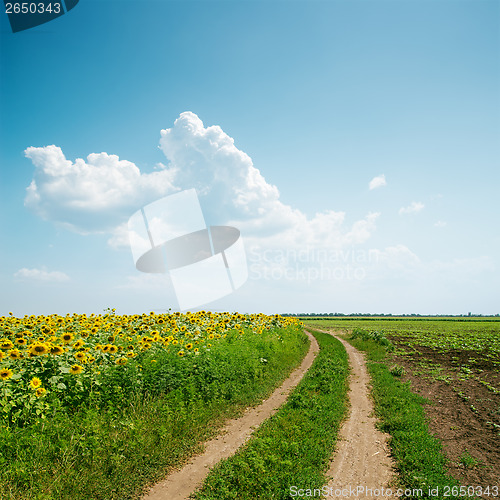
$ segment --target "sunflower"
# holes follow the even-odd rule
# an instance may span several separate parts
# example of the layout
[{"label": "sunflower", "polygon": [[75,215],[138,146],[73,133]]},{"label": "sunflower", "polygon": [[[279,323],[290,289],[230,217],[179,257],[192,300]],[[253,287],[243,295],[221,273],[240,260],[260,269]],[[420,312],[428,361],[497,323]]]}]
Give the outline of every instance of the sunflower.
[{"label": "sunflower", "polygon": [[192,343],[189,343],[185,345],[186,349],[192,349],[193,345]]},{"label": "sunflower", "polygon": [[51,354],[58,355],[62,354],[65,352],[63,347],[59,345],[54,345],[51,349]]},{"label": "sunflower", "polygon": [[74,354],[74,356],[78,361],[86,363],[87,357],[86,353],[82,352],[78,352]]},{"label": "sunflower", "polygon": [[178,356],[180,357],[183,357],[185,354],[183,350],[181,350],[178,352]]},{"label": "sunflower", "polygon": [[67,344],[72,340],[74,336],[72,333],[68,332],[66,333],[64,333],[61,338],[64,343]]},{"label": "sunflower", "polygon": [[13,371],[9,369],[3,368],[5,369],[0,369],[0,380],[4,381],[7,380],[12,377],[13,373]]},{"label": "sunflower", "polygon": [[19,338],[18,337],[15,341],[16,344],[19,345],[25,345],[27,344],[27,340],[23,337]]},{"label": "sunflower", "polygon": [[114,345],[111,344],[107,344],[107,352],[111,353],[112,354],[116,354],[114,353],[118,352],[118,347]]},{"label": "sunflower", "polygon": [[32,389],[38,389],[40,386],[41,388],[42,381],[37,377],[33,377],[30,382],[30,384],[29,384]]},{"label": "sunflower", "polygon": [[8,353],[9,358],[13,360],[20,359],[22,358],[22,353],[17,349],[10,349]]},{"label": "sunflower", "polygon": [[121,365],[125,365],[128,361],[128,359],[124,357],[123,357],[116,359],[116,364]]},{"label": "sunflower", "polygon": [[29,353],[32,355],[43,355],[48,353],[50,349],[49,348],[45,343],[37,342],[35,342],[35,343],[31,345],[29,349]]},{"label": "sunflower", "polygon": [[0,351],[0,361],[2,361],[5,355],[4,355],[3,351]]},{"label": "sunflower", "polygon": [[13,349],[14,345],[9,339],[5,338],[1,339],[0,340],[0,349],[5,350]]},{"label": "sunflower", "polygon": [[81,340],[76,341],[74,345],[73,346],[74,349],[79,349],[83,347],[85,343],[84,341],[80,339]]},{"label": "sunflower", "polygon": [[42,387],[40,387],[36,389],[36,396],[39,397],[40,397],[46,394],[46,389]]},{"label": "sunflower", "polygon": [[76,364],[70,368],[70,373],[74,375],[78,375],[78,374],[82,373],[83,369],[84,368],[80,365]]}]

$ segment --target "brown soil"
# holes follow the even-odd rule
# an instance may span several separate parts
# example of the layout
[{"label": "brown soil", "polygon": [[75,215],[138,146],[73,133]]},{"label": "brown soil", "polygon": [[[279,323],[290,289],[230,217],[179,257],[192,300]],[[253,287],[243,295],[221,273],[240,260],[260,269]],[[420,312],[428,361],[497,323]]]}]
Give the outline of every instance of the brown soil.
[{"label": "brown soil", "polygon": [[221,460],[227,458],[235,453],[237,449],[247,441],[255,429],[266,419],[273,415],[286,400],[291,391],[295,388],[312,364],[319,350],[316,339],[306,331],[311,341],[310,349],[299,367],[293,371],[289,378],[266,400],[260,405],[254,408],[248,408],[243,416],[229,421],[218,437],[206,443],[204,453],[192,458],[182,469],[173,472],[164,480],[152,487],[148,494],[143,498],[146,500],[186,500],[199,487],[214,465]]},{"label": "brown soil", "polygon": [[[453,351],[442,353],[420,346],[416,346],[413,354],[405,356],[393,356],[393,362],[403,366],[406,372],[402,380],[409,380],[413,391],[427,398],[431,402],[424,407],[429,420],[430,431],[442,441],[444,451],[450,461],[449,472],[465,486],[500,486],[500,395],[491,389],[500,387],[500,374],[497,367],[478,353]],[[399,344],[404,350],[407,346],[399,338],[392,338],[393,343]],[[478,462],[476,466],[472,460],[467,460],[468,455]],[[488,389],[480,380],[492,386]]]},{"label": "brown soil", "polygon": [[[333,458],[328,474],[332,478],[328,485],[326,498],[336,498],[349,497],[359,499],[365,499],[388,498],[383,493],[379,496],[367,492],[368,487],[372,491],[389,488],[393,480],[393,471],[387,443],[387,436],[376,428],[376,419],[373,415],[373,403],[369,396],[369,388],[370,378],[367,371],[363,354],[341,338],[335,335],[344,345],[348,354],[351,367],[349,399],[351,407],[348,418],[343,425],[339,437],[339,446]],[[335,495],[335,490],[340,491],[346,489],[345,494]],[[353,489],[361,494],[349,494]]]}]

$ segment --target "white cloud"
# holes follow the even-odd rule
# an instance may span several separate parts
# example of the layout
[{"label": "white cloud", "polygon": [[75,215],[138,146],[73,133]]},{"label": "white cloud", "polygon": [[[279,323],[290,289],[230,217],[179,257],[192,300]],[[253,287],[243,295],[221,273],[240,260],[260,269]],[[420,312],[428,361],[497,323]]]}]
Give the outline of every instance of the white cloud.
[{"label": "white cloud", "polygon": [[382,187],[387,185],[386,179],[384,173],[380,175],[375,177],[370,181],[369,185],[369,189],[372,190],[377,188]]},{"label": "white cloud", "polygon": [[442,228],[447,226],[447,222],[445,221],[438,220],[440,221],[436,221],[434,224],[435,227]]},{"label": "white cloud", "polygon": [[231,138],[218,126],[205,127],[197,115],[185,111],[175,122],[172,128],[161,131],[160,147],[176,172],[175,184],[182,189],[196,187],[208,224],[232,224],[244,232],[246,238],[265,239],[267,244],[290,245],[305,244],[327,244],[338,245],[355,244],[365,241],[375,229],[375,220],[379,214],[368,214],[366,218],[353,223],[349,229],[344,227],[345,213],[326,210],[309,219],[301,211],[281,202],[278,188],[268,183],[247,154],[238,149]]},{"label": "white cloud", "polygon": [[136,210],[149,201],[175,191],[172,182],[173,170],[163,170],[143,175],[137,166],[116,156],[105,153],[87,155],[87,161],[78,158],[74,163],[66,159],[61,149],[54,145],[42,147],[28,147],[25,152],[26,157],[30,158],[35,166],[34,178],[27,190],[25,205],[35,213],[44,219],[60,223],[76,231],[84,233],[109,230],[126,220]]},{"label": "white cloud", "polygon": [[160,170],[144,175],[135,164],[106,153],[90,154],[85,161],[79,158],[74,162],[67,160],[59,147],[27,148],[26,155],[36,167],[33,181],[27,189],[25,204],[42,218],[58,222],[82,233],[104,231],[111,233],[109,243],[113,248],[128,245],[124,224],[137,209],[161,197],[183,189],[196,188],[207,224],[215,225],[231,224],[239,228],[245,236],[276,245],[320,244],[336,246],[353,245],[365,242],[373,233],[378,213],[369,214],[363,219],[347,224],[345,213],[327,210],[309,218],[299,210],[281,202],[278,188],[266,181],[249,156],[236,147],[233,140],[218,126],[206,127],[197,115],[191,112],[183,112],[172,127],[161,131],[160,147],[169,162],[167,166],[159,165]]},{"label": "white cloud", "polygon": [[62,272],[56,271],[52,271],[50,272],[43,268],[39,269],[33,268],[34,269],[23,268],[14,273],[14,277],[23,279],[27,279],[31,280],[40,281],[64,282],[70,279],[68,275]]},{"label": "white cloud", "polygon": [[412,202],[409,206],[400,208],[399,213],[400,215],[407,214],[417,213],[421,211],[424,207],[424,204],[420,202]]}]

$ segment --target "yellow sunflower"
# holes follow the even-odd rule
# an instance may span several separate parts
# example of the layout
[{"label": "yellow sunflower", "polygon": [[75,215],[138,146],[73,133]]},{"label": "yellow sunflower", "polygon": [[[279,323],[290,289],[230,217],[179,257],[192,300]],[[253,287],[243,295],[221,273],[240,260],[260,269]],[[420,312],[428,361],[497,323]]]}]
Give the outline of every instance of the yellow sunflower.
[{"label": "yellow sunflower", "polygon": [[40,387],[36,389],[36,396],[39,397],[40,397],[46,394],[46,389],[42,387]]},{"label": "yellow sunflower", "polygon": [[29,349],[29,353],[32,355],[43,355],[48,353],[50,349],[49,348],[47,344],[39,342],[36,342],[30,346]]},{"label": "yellow sunflower", "polygon": [[72,333],[68,332],[66,333],[64,333],[61,338],[64,343],[67,344],[72,340],[74,336]]},{"label": "yellow sunflower", "polygon": [[87,360],[87,356],[85,352],[80,352],[82,351],[75,353],[74,356],[77,360],[81,362],[85,362]]},{"label": "yellow sunflower", "polygon": [[5,338],[4,339],[0,339],[0,349],[5,350],[13,349],[14,345],[9,339]]},{"label": "yellow sunflower", "polygon": [[180,357],[183,357],[185,354],[183,350],[181,350],[178,352],[178,356]]},{"label": "yellow sunflower", "polygon": [[22,352],[17,349],[10,349],[8,353],[9,358],[13,360],[20,359],[22,358]]},{"label": "yellow sunflower", "polygon": [[82,373],[83,369],[83,367],[77,364],[74,364],[70,369],[70,373],[74,375],[77,375]]},{"label": "yellow sunflower", "polygon": [[58,355],[62,354],[65,352],[63,347],[59,345],[54,345],[51,349],[51,354]]},{"label": "yellow sunflower", "polygon": [[30,382],[30,384],[29,384],[32,389],[37,389],[41,386],[42,382],[38,377],[33,377]]},{"label": "yellow sunflower", "polygon": [[13,371],[9,369],[3,368],[5,369],[0,369],[0,380],[4,381],[7,380],[12,377],[13,373]]}]

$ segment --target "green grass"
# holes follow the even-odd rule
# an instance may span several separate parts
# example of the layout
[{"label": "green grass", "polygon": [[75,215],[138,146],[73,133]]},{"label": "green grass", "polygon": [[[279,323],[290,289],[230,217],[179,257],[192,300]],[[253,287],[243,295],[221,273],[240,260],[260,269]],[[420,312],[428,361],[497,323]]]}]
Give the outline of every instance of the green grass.
[{"label": "green grass", "polygon": [[336,444],[338,431],[346,411],[348,363],[346,351],[338,340],[327,334],[314,332],[321,349],[313,364],[284,406],[255,432],[251,440],[234,456],[219,463],[208,476],[202,488],[192,497],[198,500],[229,500],[286,499],[291,498],[290,491],[291,486],[307,489],[321,488],[326,482],[325,473]]},{"label": "green grass", "polygon": [[[356,348],[365,352],[367,356],[367,367],[372,379],[372,393],[375,404],[375,411],[380,420],[380,429],[390,435],[389,443],[395,461],[400,483],[403,488],[422,491],[420,498],[436,498],[429,494],[429,489],[443,493],[447,487],[459,486],[459,482],[446,473],[447,460],[443,452],[441,442],[429,433],[428,422],[423,406],[429,401],[413,393],[409,384],[401,382],[397,373],[391,373],[391,367],[386,364],[389,345],[383,345],[373,337],[358,335],[347,335],[346,339]],[[449,495],[448,499],[459,499],[459,496]],[[316,322],[310,322],[318,326]]]},{"label": "green grass", "polygon": [[271,393],[301,360],[307,351],[309,343],[307,336],[293,327],[259,335],[250,335],[216,344],[202,356],[162,358],[155,354],[155,363],[143,364],[143,386],[139,392],[133,390],[120,367],[109,373],[107,383],[102,384],[98,407],[88,402],[73,411],[57,408],[45,418],[25,427],[0,427],[0,498],[22,500],[104,500],[137,498],[145,484],[159,480],[172,468],[182,463],[200,448],[199,443],[214,435],[225,419],[239,414],[247,406],[257,404]]}]

